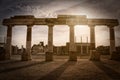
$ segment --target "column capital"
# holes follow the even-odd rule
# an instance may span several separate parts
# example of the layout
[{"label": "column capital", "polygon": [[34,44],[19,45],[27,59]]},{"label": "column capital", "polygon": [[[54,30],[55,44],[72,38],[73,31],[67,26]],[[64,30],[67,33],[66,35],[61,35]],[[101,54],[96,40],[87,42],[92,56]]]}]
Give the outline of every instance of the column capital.
[{"label": "column capital", "polygon": [[70,27],[74,27],[76,25],[67,25]]},{"label": "column capital", "polygon": [[109,25],[107,25],[108,28],[112,29],[116,26]]},{"label": "column capital", "polygon": [[14,25],[7,25],[7,27],[14,27]]},{"label": "column capital", "polygon": [[54,25],[50,24],[52,25],[48,25],[48,27],[54,27]]},{"label": "column capital", "polygon": [[34,26],[32,25],[27,25],[28,28],[32,28]]},{"label": "column capital", "polygon": [[97,25],[91,24],[87,26],[91,27],[95,27]]}]

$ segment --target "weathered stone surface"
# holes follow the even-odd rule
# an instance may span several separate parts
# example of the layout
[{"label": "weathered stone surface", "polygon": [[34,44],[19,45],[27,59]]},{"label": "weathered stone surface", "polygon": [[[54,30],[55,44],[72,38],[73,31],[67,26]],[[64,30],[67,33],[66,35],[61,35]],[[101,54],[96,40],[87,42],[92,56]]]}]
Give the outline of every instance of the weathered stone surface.
[{"label": "weathered stone surface", "polygon": [[34,16],[30,15],[19,15],[9,18],[3,20],[3,25],[31,25],[29,24],[38,25],[46,25],[55,23],[53,24],[56,25],[67,25],[71,24],[72,26],[72,24],[77,25],[88,25],[86,24],[91,25],[110,25],[115,26],[119,25],[119,23],[117,19],[89,19],[84,15],[58,15],[58,17],[56,18],[35,18]]},{"label": "weathered stone surface", "polygon": [[27,61],[31,60],[31,43],[32,31],[32,25],[28,25],[30,26],[27,26],[27,32],[26,45],[26,49],[25,53],[22,54],[22,59],[23,61]]},{"label": "weathered stone surface", "polygon": [[77,53],[74,51],[69,51],[69,61],[77,61]]},{"label": "weathered stone surface", "polygon": [[100,52],[99,54],[96,50],[92,50],[91,49],[90,54],[89,60],[100,61]]},{"label": "weathered stone surface", "polygon": [[53,52],[46,52],[45,57],[46,61],[53,61]]},{"label": "weathered stone surface", "polygon": [[32,60],[31,55],[30,55],[26,52],[25,52],[21,54],[21,61],[28,61]]},{"label": "weathered stone surface", "polygon": [[[7,61],[1,61],[0,64],[0,80],[120,80],[120,63],[118,61],[114,61],[106,59],[107,58],[103,59],[102,58],[102,62],[90,61],[86,59],[78,59],[78,61],[77,62],[71,61],[67,61],[68,57],[66,56],[61,56],[63,57],[58,56],[54,56],[55,58],[56,59],[52,62],[45,62],[43,56],[33,55],[33,59],[34,60],[26,62],[28,61],[21,62],[17,60],[14,59],[16,59],[16,55],[14,55],[13,58],[13,60]],[[19,55],[17,55],[17,58],[19,58]]]},{"label": "weathered stone surface", "polygon": [[118,26],[119,24],[118,20],[116,19],[88,19],[88,25],[107,25]]}]

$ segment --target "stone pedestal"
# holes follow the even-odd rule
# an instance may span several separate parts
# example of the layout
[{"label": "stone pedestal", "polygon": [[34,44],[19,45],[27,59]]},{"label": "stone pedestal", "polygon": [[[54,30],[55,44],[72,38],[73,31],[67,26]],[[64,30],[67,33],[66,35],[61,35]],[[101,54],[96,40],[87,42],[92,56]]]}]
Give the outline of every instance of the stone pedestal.
[{"label": "stone pedestal", "polygon": [[30,55],[27,53],[22,53],[21,56],[21,60],[23,61],[27,61],[32,60]]},{"label": "stone pedestal", "polygon": [[69,51],[69,61],[77,61],[77,53],[73,51]]},{"label": "stone pedestal", "polygon": [[100,53],[99,53],[95,50],[90,50],[90,55],[89,60],[98,61],[100,61]]},{"label": "stone pedestal", "polygon": [[46,52],[46,53],[45,57],[46,61],[53,61],[53,52]]}]

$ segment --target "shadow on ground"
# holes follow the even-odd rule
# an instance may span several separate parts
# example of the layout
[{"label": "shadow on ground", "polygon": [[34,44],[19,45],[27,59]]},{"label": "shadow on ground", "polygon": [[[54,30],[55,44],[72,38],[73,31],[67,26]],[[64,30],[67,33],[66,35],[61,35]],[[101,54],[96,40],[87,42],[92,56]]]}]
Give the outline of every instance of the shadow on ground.
[{"label": "shadow on ground", "polygon": [[72,61],[68,61],[62,65],[51,72],[44,76],[39,79],[40,80],[57,80],[61,75],[69,66],[74,65],[75,65],[76,62]]},{"label": "shadow on ground", "polygon": [[[41,64],[44,64],[49,62],[42,61],[41,62],[37,62],[28,64],[29,65],[24,65],[16,67],[6,69],[6,67],[4,70],[0,70],[0,73],[10,72],[16,70],[29,67],[34,66]],[[16,62],[11,62],[14,63],[20,63],[20,61],[14,61]]]},{"label": "shadow on ground", "polygon": [[120,80],[120,73],[119,73],[116,71],[106,66],[105,66],[103,62],[95,61],[92,62],[100,69],[106,73],[106,75],[107,75],[113,80]]}]

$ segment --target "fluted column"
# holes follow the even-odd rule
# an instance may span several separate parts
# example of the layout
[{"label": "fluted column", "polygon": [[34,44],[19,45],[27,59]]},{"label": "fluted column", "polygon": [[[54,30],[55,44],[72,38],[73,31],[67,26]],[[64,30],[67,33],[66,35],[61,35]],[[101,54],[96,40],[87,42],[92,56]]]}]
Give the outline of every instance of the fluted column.
[{"label": "fluted column", "polygon": [[5,52],[6,50],[4,58],[6,60],[10,60],[12,52],[12,48],[11,44],[12,40],[12,28],[13,26],[12,25],[8,25],[7,28],[7,36],[6,41]]},{"label": "fluted column", "polygon": [[109,27],[110,35],[110,52],[111,58],[112,60],[112,55],[115,50],[116,52],[115,43],[115,37],[114,26],[107,26]]},{"label": "fluted column", "polygon": [[77,59],[76,46],[74,40],[74,25],[69,25],[70,30],[69,28],[70,31],[69,38],[70,38],[69,51],[69,60],[72,61],[77,61]]},{"label": "fluted column", "polygon": [[27,31],[26,44],[26,49],[25,53],[22,53],[22,59],[23,61],[27,61],[31,60],[31,42],[32,38],[31,40],[32,34],[32,26],[34,25],[27,25]]},{"label": "fluted column", "polygon": [[53,26],[55,25],[48,25],[48,51],[46,53],[46,61],[53,61]]}]

